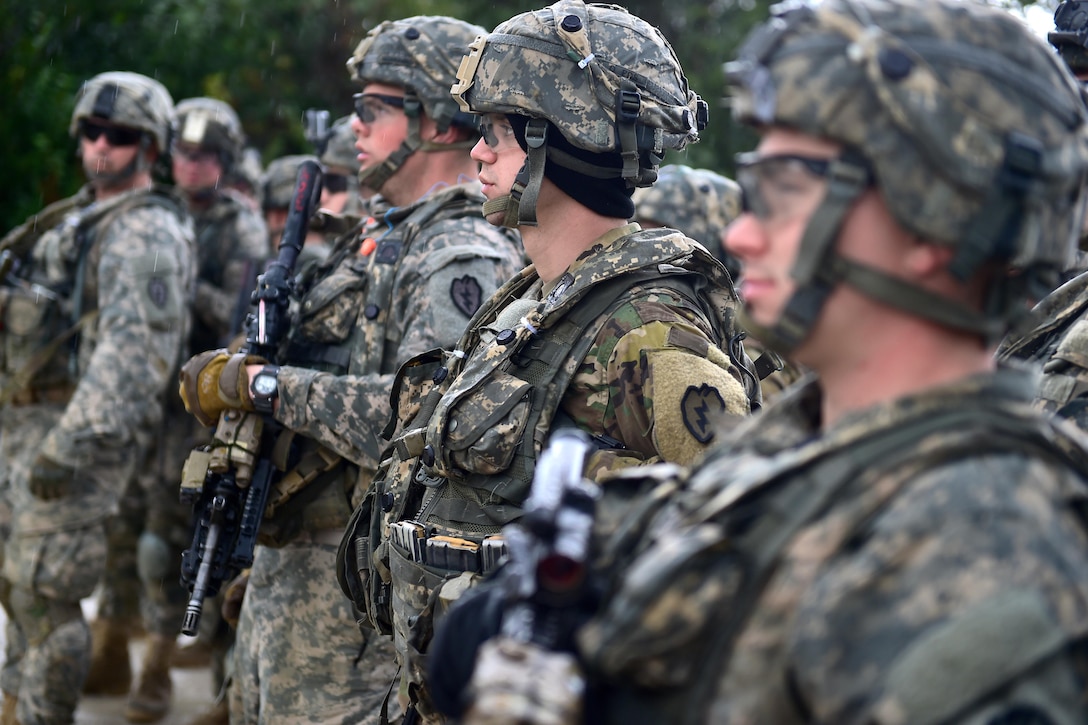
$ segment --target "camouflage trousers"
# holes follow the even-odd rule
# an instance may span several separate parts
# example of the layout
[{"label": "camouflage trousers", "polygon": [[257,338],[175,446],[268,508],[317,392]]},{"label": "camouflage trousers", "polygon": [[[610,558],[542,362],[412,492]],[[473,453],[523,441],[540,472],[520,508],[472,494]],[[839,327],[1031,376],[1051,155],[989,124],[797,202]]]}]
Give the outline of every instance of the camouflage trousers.
[{"label": "camouflage trousers", "polygon": [[[306,532],[282,548],[258,547],[241,611],[234,653],[234,679],[229,688],[231,725],[265,723],[289,725],[305,723],[377,723],[381,704],[397,672],[391,639],[372,634],[365,637],[359,632],[353,607],[340,590],[335,577],[335,559],[341,532],[329,530],[316,537]],[[397,710],[394,697],[390,709]]]},{"label": "camouflage trousers", "polygon": [[0,684],[5,693],[18,697],[17,719],[24,725],[71,723],[90,661],[90,635],[79,602],[92,593],[106,569],[106,527],[124,483],[131,478],[138,455],[136,451],[104,447],[86,458],[75,461],[76,475],[72,495],[55,501],[42,501],[29,494],[29,470],[43,438],[59,418],[64,407],[42,405],[5,409],[0,437],[0,457],[4,458],[8,500],[12,511],[11,531],[5,542],[3,572],[10,607],[9,646]]}]

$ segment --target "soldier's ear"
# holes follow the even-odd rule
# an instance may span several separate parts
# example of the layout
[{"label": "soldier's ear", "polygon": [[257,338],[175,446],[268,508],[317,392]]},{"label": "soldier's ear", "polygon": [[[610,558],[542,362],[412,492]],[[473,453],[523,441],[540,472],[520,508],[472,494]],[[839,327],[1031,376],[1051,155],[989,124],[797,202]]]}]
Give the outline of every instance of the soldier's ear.
[{"label": "soldier's ear", "polygon": [[445,131],[439,132],[436,125],[431,120],[430,124],[433,134],[429,140],[441,144],[452,144],[469,139],[469,131],[451,123]]}]

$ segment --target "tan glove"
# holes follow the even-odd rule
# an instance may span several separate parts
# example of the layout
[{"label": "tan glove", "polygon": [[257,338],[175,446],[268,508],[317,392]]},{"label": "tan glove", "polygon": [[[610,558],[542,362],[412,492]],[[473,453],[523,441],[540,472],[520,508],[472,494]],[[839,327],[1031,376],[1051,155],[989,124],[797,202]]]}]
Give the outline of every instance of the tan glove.
[{"label": "tan glove", "polygon": [[267,364],[266,360],[258,356],[237,353],[232,355],[225,348],[201,353],[193,357],[183,365],[179,374],[179,392],[186,409],[206,427],[215,426],[221,413],[226,410],[238,409],[255,412],[249,388],[250,382],[245,366]]},{"label": "tan glove", "polygon": [[250,576],[250,569],[245,569],[229,583],[225,590],[221,611],[222,617],[232,629],[236,629],[240,617],[240,613]]}]

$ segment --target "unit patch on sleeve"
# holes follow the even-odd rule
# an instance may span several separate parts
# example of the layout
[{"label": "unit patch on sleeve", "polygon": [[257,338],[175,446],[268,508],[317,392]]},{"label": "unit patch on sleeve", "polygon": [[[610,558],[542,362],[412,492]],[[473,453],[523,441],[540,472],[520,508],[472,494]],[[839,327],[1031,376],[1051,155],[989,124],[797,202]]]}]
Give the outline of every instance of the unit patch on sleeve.
[{"label": "unit patch on sleeve", "polygon": [[707,445],[714,436],[712,421],[725,410],[725,402],[720,392],[714,387],[704,384],[698,387],[689,385],[682,398],[681,403],[681,415],[686,428],[699,443]]}]

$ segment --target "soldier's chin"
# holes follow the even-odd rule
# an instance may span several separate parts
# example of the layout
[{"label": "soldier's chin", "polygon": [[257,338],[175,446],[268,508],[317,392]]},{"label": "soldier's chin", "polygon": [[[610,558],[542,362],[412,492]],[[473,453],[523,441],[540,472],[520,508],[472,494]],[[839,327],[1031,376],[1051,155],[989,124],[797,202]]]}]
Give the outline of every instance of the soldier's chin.
[{"label": "soldier's chin", "polygon": [[88,179],[92,184],[102,186],[113,186],[124,182],[130,175],[127,169],[120,170],[106,169],[97,166],[92,169],[85,168],[85,173]]},{"label": "soldier's chin", "polygon": [[504,225],[505,211],[496,211],[484,216],[485,220],[492,225],[498,227],[503,227]]}]

